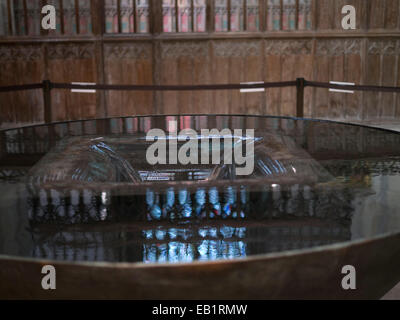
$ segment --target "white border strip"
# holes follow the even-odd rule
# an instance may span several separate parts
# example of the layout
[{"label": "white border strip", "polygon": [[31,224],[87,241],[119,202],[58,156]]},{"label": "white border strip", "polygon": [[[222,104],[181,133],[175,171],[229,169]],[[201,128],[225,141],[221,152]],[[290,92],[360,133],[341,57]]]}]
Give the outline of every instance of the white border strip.
[{"label": "white border strip", "polygon": [[[92,89],[71,89],[71,92],[76,93],[96,93],[96,90]],[[77,82],[73,82],[70,84],[75,85],[96,85],[96,83]]]},{"label": "white border strip", "polygon": [[[246,93],[261,92],[265,92],[265,88],[253,88],[251,89],[240,89],[240,93]],[[249,85],[260,84],[264,84],[264,82],[246,82],[244,83],[239,83],[242,85]]]},{"label": "white border strip", "polygon": [[[333,89],[329,89],[330,92],[336,92],[345,93],[349,93],[354,94],[354,91],[349,90]],[[330,84],[343,85],[347,85],[351,86],[350,85],[354,86],[356,84],[354,83],[342,82],[330,81]]]}]

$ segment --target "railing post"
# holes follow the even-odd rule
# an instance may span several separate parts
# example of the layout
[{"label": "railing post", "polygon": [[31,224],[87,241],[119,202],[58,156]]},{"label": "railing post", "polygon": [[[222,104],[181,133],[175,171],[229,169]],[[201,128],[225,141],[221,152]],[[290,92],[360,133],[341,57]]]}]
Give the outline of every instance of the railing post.
[{"label": "railing post", "polygon": [[44,111],[44,119],[45,123],[50,123],[52,122],[51,93],[51,89],[52,89],[50,80],[43,80],[43,91]]},{"label": "railing post", "polygon": [[5,134],[4,132],[0,132],[0,160],[7,152],[7,150],[5,140]]},{"label": "railing post", "polygon": [[304,97],[305,79],[303,78],[297,78],[296,81],[297,94],[296,113],[296,117],[301,118],[305,117],[304,116]]}]

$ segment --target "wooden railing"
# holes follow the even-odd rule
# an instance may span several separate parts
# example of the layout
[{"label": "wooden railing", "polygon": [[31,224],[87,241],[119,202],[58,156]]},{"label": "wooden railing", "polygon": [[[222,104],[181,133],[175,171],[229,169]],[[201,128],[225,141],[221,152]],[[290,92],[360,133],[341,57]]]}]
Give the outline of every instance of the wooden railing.
[{"label": "wooden railing", "polygon": [[366,86],[347,84],[338,84],[310,81],[308,81],[303,78],[299,78],[295,81],[275,82],[265,82],[241,84],[223,84],[201,85],[116,85],[82,84],[58,83],[54,83],[49,80],[45,80],[41,83],[0,87],[0,92],[6,92],[39,89],[43,89],[44,113],[45,123],[52,123],[52,117],[51,90],[56,89],[87,90],[99,90],[136,91],[194,91],[217,90],[244,90],[292,87],[296,87],[296,117],[300,118],[304,118],[304,93],[305,87],[310,87],[341,90],[364,91],[383,92],[400,93],[400,87],[370,86]]}]

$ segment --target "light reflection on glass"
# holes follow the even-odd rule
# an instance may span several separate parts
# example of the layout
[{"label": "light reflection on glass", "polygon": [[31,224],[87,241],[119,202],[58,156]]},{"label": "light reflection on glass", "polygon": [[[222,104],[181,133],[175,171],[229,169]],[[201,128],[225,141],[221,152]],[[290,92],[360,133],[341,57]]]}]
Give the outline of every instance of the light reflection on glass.
[{"label": "light reflection on glass", "polygon": [[220,193],[216,187],[209,188],[207,193],[206,188],[199,188],[193,194],[193,202],[190,192],[186,189],[182,188],[176,191],[174,188],[168,188],[162,195],[150,189],[146,189],[147,220],[151,221],[200,218],[237,218],[239,217],[243,219],[246,215],[244,210],[248,201],[246,187],[242,186],[240,188],[229,186],[224,189],[224,193]]},{"label": "light reflection on glass", "polygon": [[[143,262],[148,263],[167,263],[190,262],[196,260],[204,261],[215,260],[225,260],[246,257],[246,227],[241,227],[220,226],[222,227],[209,227],[199,228],[196,235],[189,229],[178,229],[174,228],[149,230],[143,230],[142,234],[148,243],[143,243]],[[200,237],[197,241],[193,239]],[[155,244],[152,240],[157,241]]]}]

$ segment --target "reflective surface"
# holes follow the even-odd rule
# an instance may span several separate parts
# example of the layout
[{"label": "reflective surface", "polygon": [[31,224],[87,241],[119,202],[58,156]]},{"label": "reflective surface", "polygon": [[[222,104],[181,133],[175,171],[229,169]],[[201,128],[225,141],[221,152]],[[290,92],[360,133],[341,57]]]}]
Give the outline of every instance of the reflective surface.
[{"label": "reflective surface", "polygon": [[[400,134],[381,130],[333,123],[264,117],[214,116],[158,116],[84,121],[8,130],[1,133],[0,174],[0,254],[71,261],[122,261],[152,263],[201,261],[239,258],[266,253],[313,247],[359,239],[366,239],[389,232],[398,232],[400,228],[399,202],[397,196],[400,190]],[[202,140],[201,129],[255,129],[255,135],[251,142],[254,148],[254,170],[250,176],[237,176],[234,164],[184,165],[180,164],[150,165],[146,158],[146,151],[151,143],[146,142],[146,133],[155,128],[167,131],[170,121],[177,121],[179,130],[191,128],[200,134],[193,139]],[[221,143],[221,156],[224,147]]]}]

